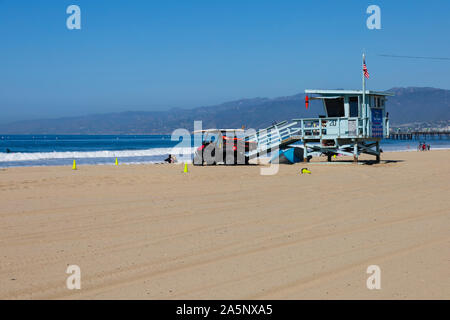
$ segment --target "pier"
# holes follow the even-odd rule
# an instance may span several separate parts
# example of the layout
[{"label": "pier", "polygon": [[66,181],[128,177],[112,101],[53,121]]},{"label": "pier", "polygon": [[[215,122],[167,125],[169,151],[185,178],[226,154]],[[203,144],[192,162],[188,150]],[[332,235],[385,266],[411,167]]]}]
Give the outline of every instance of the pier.
[{"label": "pier", "polygon": [[412,131],[402,132],[398,131],[400,132],[394,132],[389,134],[389,139],[396,140],[417,140],[431,138],[437,138],[441,139],[446,138],[450,138],[450,131]]}]

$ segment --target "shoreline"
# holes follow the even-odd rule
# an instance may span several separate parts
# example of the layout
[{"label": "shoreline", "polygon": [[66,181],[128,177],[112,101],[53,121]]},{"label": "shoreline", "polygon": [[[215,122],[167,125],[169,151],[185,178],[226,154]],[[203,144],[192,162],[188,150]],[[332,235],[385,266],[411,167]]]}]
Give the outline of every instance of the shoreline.
[{"label": "shoreline", "polygon": [[[65,165],[38,164],[28,165],[20,165],[2,166],[2,162],[0,160],[0,169],[19,168],[25,168],[30,167],[34,168],[39,167],[63,167],[72,166],[72,163]],[[410,152],[419,152],[441,151],[450,150],[450,147],[440,148],[437,147],[430,150],[424,151],[418,151],[417,149],[395,150],[383,151],[382,155],[385,154],[395,153]],[[121,157],[118,156],[119,161],[119,165],[126,165],[130,166],[135,165],[150,165],[167,164],[163,160],[159,161],[152,161],[130,162],[120,162]],[[79,164],[77,162],[77,166],[104,166],[115,165],[114,160],[109,163]],[[58,158],[58,160],[66,160],[72,162],[73,160],[77,160],[93,159],[91,158]],[[175,163],[178,164],[184,164],[185,162],[192,165],[192,159],[185,161]],[[271,157],[262,157],[260,159],[264,162]],[[105,157],[100,159],[114,159],[117,157]],[[315,159],[322,159],[322,157],[314,157],[312,162],[318,162],[313,160]],[[362,155],[363,160],[367,156],[369,160],[371,157],[367,155]],[[40,161],[38,160],[22,160],[25,161]],[[104,150],[111,153],[115,151]],[[7,161],[10,162],[22,162],[20,161]],[[341,159],[346,158],[345,156],[342,156]],[[338,160],[332,162],[339,162],[339,158]],[[383,155],[380,159],[383,160]]]}]

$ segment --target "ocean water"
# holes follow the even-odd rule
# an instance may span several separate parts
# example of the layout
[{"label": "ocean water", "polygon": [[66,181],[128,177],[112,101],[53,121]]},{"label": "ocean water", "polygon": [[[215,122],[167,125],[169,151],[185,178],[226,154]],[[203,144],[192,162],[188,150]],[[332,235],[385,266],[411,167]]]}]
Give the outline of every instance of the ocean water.
[{"label": "ocean water", "polygon": [[[89,164],[114,164],[116,157],[121,164],[154,163],[161,163],[170,154],[175,154],[181,161],[191,161],[194,150],[192,141],[180,146],[180,141],[172,141],[170,135],[0,135],[0,168],[20,166],[36,166],[71,165],[75,158],[78,165]],[[382,151],[416,151],[419,141],[415,140],[383,140],[381,144]],[[430,144],[432,149],[450,149],[450,138],[440,138],[421,140],[420,141]]]},{"label": "ocean water", "polygon": [[121,164],[154,163],[161,163],[170,154],[175,154],[185,160],[191,160],[194,149],[187,147],[179,147],[180,141],[172,141],[170,135],[53,135],[0,135],[0,167],[27,166],[45,166],[72,165],[74,158],[79,165],[90,164],[114,164],[116,157]]}]

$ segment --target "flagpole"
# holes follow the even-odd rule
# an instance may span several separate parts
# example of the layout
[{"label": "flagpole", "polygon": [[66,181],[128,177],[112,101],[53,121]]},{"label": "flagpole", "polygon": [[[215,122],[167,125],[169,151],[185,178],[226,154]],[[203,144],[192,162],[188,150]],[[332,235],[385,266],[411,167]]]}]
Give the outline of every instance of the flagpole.
[{"label": "flagpole", "polygon": [[366,124],[367,123],[366,116],[366,107],[365,100],[366,88],[364,71],[365,55],[365,53],[363,53],[362,58],[362,65],[361,69],[362,73],[362,91],[363,89],[362,98],[362,112],[363,116],[364,132],[363,134],[366,134],[366,129],[367,131]]}]

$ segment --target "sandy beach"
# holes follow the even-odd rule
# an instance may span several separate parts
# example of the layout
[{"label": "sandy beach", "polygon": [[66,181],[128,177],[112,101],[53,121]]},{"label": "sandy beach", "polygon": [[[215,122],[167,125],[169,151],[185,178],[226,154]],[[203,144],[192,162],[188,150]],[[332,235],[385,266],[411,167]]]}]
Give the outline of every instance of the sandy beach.
[{"label": "sandy beach", "polygon": [[[372,165],[310,163],[281,166],[277,175],[260,175],[261,166],[243,166],[189,167],[189,173],[184,175],[182,165],[114,165],[81,166],[75,171],[69,167],[33,167],[0,169],[0,299],[323,299],[450,299],[450,150],[437,150],[429,152],[391,152],[383,154],[382,159],[393,161]],[[81,269],[81,290],[67,290],[67,265],[78,265]],[[381,290],[369,290],[366,286],[368,265],[378,265],[381,270]],[[312,175],[300,175],[299,170],[306,166],[312,171]]]}]

